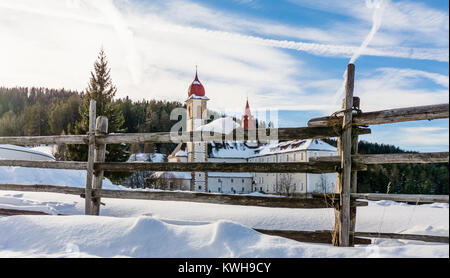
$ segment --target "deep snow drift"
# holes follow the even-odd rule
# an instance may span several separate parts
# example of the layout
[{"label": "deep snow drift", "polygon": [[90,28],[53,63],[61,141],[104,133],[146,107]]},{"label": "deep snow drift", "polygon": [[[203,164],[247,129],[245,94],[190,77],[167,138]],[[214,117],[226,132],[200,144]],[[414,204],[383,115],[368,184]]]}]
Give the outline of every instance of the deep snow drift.
[{"label": "deep snow drift", "polygon": [[25,256],[88,257],[92,256],[105,257],[286,257],[362,257],[418,256],[448,257],[448,245],[412,244],[407,245],[402,242],[382,242],[377,245],[359,246],[352,248],[339,248],[321,244],[313,244],[301,243],[287,239],[260,234],[245,226],[233,222],[221,220],[210,223],[179,221],[166,221],[147,216],[127,218],[84,216],[17,216],[0,218],[0,256],[6,257]]}]

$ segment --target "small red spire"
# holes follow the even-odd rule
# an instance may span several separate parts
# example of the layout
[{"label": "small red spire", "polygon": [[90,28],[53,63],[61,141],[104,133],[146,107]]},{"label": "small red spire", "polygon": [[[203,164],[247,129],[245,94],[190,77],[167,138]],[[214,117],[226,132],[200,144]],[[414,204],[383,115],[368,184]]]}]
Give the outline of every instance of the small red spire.
[{"label": "small red spire", "polygon": [[194,81],[196,81],[200,82],[198,78],[198,72],[197,67],[196,65],[196,70],[195,77]]},{"label": "small red spire", "polygon": [[245,112],[242,118],[242,120],[241,125],[244,130],[253,129],[255,129],[255,123],[254,118],[251,113],[248,101],[248,96],[247,98]]}]

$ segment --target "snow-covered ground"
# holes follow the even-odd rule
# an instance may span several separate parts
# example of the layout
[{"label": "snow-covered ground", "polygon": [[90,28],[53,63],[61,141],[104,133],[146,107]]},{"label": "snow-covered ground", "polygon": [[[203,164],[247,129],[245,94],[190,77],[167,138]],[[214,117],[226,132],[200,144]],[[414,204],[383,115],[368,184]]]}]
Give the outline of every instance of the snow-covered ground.
[{"label": "snow-covered ground", "polygon": [[[12,216],[0,218],[0,257],[20,257],[27,256],[36,257],[87,256],[112,257],[122,256],[139,257],[449,257],[449,244],[430,243],[403,240],[377,239],[371,245],[352,248],[339,248],[324,244],[302,243],[287,239],[265,235],[256,232],[250,228],[275,229],[308,230],[332,229],[333,223],[333,211],[329,209],[290,209],[236,206],[166,201],[102,199],[107,205],[101,207],[101,216],[83,216],[84,208],[84,200],[77,196],[47,193],[0,191],[0,207],[15,209],[38,210],[53,214],[69,214],[73,216]],[[411,233],[448,236],[449,219],[448,204],[435,204],[414,206],[387,201],[369,202],[369,206],[358,208],[356,231]]]},{"label": "snow-covered ground", "polygon": [[[302,243],[287,239],[258,233],[251,228],[287,230],[331,230],[334,224],[334,213],[332,209],[293,209],[238,206],[166,201],[102,199],[106,206],[101,206],[101,216],[84,216],[84,200],[78,196],[52,193],[0,191],[0,208],[41,211],[54,215],[44,216],[0,216],[0,257],[213,257],[444,257],[449,258],[449,245],[416,241],[384,239],[375,239],[371,245],[362,245],[351,248],[341,248],[323,244]],[[410,205],[388,201],[369,202],[369,207],[358,207],[356,231],[365,232],[389,232],[449,236],[449,204]],[[21,168],[17,167],[0,167],[0,183],[41,184],[67,185],[85,187],[86,171]],[[114,189],[125,189],[105,179],[103,188]],[[70,216],[60,216],[56,214],[67,214]],[[142,156],[136,159],[148,159]]]}]

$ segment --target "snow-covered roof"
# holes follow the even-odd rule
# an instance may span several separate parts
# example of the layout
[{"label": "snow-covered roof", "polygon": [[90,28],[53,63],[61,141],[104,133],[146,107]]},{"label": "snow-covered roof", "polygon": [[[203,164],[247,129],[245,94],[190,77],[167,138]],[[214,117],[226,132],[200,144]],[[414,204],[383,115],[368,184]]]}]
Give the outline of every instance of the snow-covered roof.
[{"label": "snow-covered roof", "polygon": [[184,150],[180,150],[174,155],[177,157],[187,157],[187,152]]},{"label": "snow-covered roof", "polygon": [[1,144],[3,145],[0,145],[0,159],[6,159],[29,160],[55,160],[55,157],[53,155],[40,151],[29,148],[12,145],[5,144]]},{"label": "snow-covered roof", "polygon": [[[256,148],[250,147],[243,142],[226,142],[222,143],[214,142],[209,142],[209,148],[208,158],[232,158],[249,159],[247,158],[297,151],[305,150],[312,151],[316,150],[319,151],[326,151],[335,152],[338,150],[329,144],[319,139],[308,139],[304,140],[297,140],[282,142],[274,142],[262,145]],[[175,154],[176,157],[186,157],[187,153],[184,145],[184,148],[180,148]]]},{"label": "snow-covered roof", "polygon": [[[216,143],[212,142],[208,143],[210,148],[209,149],[208,157],[213,158],[241,158],[245,159],[250,157],[254,157],[303,150],[313,150],[337,152],[337,149],[329,144],[319,139],[308,139],[304,140],[297,140],[281,142],[275,141],[261,146],[257,148],[251,147],[243,142],[232,142]],[[230,117],[222,117],[211,122],[211,123],[198,127],[195,131],[206,131],[227,134],[241,126]],[[186,154],[185,145],[177,150],[172,155],[179,157],[188,155]]]},{"label": "snow-covered roof", "polygon": [[[153,176],[157,178],[163,177],[166,178],[170,178],[181,179],[190,180],[191,178],[191,172],[168,172],[160,171],[154,173]],[[208,177],[227,178],[252,178],[252,174],[248,173],[235,173],[215,172],[208,172]]]},{"label": "snow-covered roof", "polygon": [[129,157],[128,162],[142,161],[155,162],[164,162],[166,157],[166,155],[165,154],[157,153],[134,153]]},{"label": "snow-covered roof", "polygon": [[154,177],[159,178],[161,177],[168,178],[184,179],[189,180],[191,179],[191,172],[177,172],[173,171],[169,172],[163,171],[158,171],[153,174]]},{"label": "snow-covered roof", "polygon": [[211,152],[208,157],[215,158],[247,158],[253,155],[254,155],[255,148],[251,148],[246,145],[242,142],[230,142],[218,143],[212,142],[210,143],[211,147]]},{"label": "snow-covered roof", "polygon": [[264,145],[255,150],[253,156],[261,156],[273,154],[283,153],[295,151],[306,150],[311,150],[326,151],[335,152],[338,150],[329,144],[319,139],[308,139],[304,140],[296,140],[277,143],[273,143]]},{"label": "snow-covered roof", "polygon": [[205,125],[199,126],[201,127],[196,128],[196,131],[206,131],[227,134],[231,133],[234,129],[238,128],[240,125],[235,122],[231,117],[224,117],[215,120]]},{"label": "snow-covered roof", "polygon": [[215,172],[208,172],[208,177],[214,177],[221,178],[219,177],[237,178],[251,178],[253,177],[251,173],[243,173],[239,172],[235,173]]}]

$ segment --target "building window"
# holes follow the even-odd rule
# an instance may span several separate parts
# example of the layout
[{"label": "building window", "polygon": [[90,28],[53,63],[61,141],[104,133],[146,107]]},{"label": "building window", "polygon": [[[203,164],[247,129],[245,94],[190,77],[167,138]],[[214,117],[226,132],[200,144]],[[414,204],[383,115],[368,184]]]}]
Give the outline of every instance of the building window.
[{"label": "building window", "polygon": [[244,187],[242,187],[242,192],[244,192]]},{"label": "building window", "polygon": [[242,183],[244,183],[244,179],[242,179]]},{"label": "building window", "polygon": [[286,162],[289,162],[289,155],[286,155]]},{"label": "building window", "polygon": [[223,181],[219,178],[218,181],[219,183]]},{"label": "building window", "polygon": [[294,153],[293,157],[293,161],[296,161],[296,154]]},{"label": "building window", "polygon": [[301,191],[303,191],[303,183],[301,183]]},{"label": "building window", "polygon": [[235,180],[231,179],[231,183],[235,182],[233,181]]},{"label": "building window", "polygon": [[198,189],[201,190],[203,188],[200,186],[198,186]]},{"label": "building window", "polygon": [[302,162],[303,158],[303,153],[301,153],[300,155],[300,159]]}]

